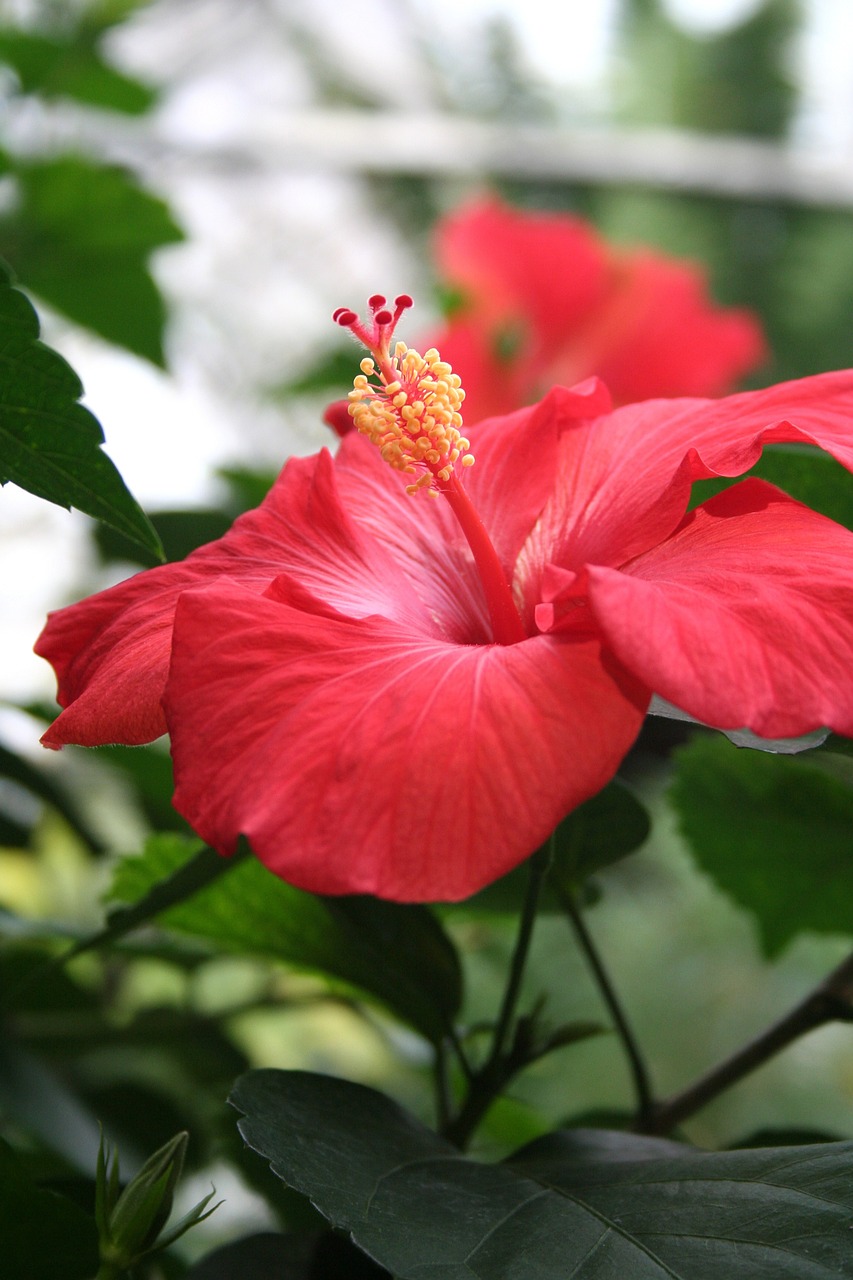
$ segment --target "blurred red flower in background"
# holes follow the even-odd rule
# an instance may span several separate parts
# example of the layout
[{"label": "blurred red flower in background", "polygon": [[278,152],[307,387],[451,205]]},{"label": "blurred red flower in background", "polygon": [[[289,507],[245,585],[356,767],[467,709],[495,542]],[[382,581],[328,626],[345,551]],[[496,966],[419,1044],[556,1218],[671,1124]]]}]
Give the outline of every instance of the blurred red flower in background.
[{"label": "blurred red flower in background", "polygon": [[765,357],[765,345],[759,321],[747,310],[719,307],[710,299],[701,267],[646,249],[614,249],[586,222],[572,215],[521,211],[491,197],[471,203],[443,219],[437,229],[435,255],[439,276],[456,296],[447,328],[429,338],[461,377],[466,390],[465,424],[532,403],[557,384],[570,386],[593,374],[604,379],[617,405],[663,396],[716,396],[727,392]]}]

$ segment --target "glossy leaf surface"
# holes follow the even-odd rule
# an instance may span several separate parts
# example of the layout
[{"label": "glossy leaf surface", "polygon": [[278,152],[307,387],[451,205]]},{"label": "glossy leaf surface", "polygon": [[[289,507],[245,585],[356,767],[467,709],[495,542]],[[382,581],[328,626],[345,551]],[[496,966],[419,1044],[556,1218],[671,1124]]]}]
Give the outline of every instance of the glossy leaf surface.
[{"label": "glossy leaf surface", "polygon": [[127,488],[114,465],[101,448],[105,436],[96,418],[78,402],[83,390],[78,376],[62,357],[38,340],[40,330],[37,315],[24,294],[12,287],[10,272],[0,263],[0,483],[11,481],[37,496],[64,507],[73,507],[112,526],[159,557],[161,551],[158,536]]},{"label": "glossy leaf surface", "polygon": [[853,1142],[814,1147],[707,1153],[669,1141],[594,1130],[561,1132],[535,1141],[502,1166],[481,1164],[469,1159],[383,1096],[355,1084],[310,1074],[267,1070],[248,1073],[238,1081],[230,1101],[243,1115],[239,1129],[249,1145],[268,1159],[275,1174],[309,1196],[333,1225],[348,1231],[368,1254],[402,1280],[622,1280],[822,1280],[853,1275],[849,1228],[853,1209]]}]

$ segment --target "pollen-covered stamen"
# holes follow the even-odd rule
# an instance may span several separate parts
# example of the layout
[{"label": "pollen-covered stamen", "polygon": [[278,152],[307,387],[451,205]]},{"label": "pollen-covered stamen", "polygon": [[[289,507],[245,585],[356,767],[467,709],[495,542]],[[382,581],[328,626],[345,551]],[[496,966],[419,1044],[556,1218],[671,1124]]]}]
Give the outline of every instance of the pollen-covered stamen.
[{"label": "pollen-covered stamen", "polygon": [[467,467],[475,461],[468,451],[470,443],[462,434],[461,406],[464,396],[460,379],[434,348],[422,355],[399,341],[389,359],[387,372],[378,370],[373,359],[364,359],[350,395],[350,412],[356,429],[378,447],[384,460],[395,469],[416,478],[406,487],[412,495],[422,489],[437,494],[440,482],[447,483],[456,463]]},{"label": "pollen-covered stamen", "polygon": [[369,350],[372,358],[365,358],[349,396],[349,411],[356,429],[378,447],[384,460],[393,468],[414,478],[405,488],[412,496],[422,489],[432,496],[443,495],[449,503],[471,548],[482,583],[497,644],[515,644],[527,636],[502,567],[484,525],[454,470],[457,464],[466,467],[473,464],[469,441],[462,435],[461,407],[464,397],[460,379],[434,348],[422,355],[398,341],[391,355],[390,341],[400,316],[413,304],[408,294],[396,297],[393,313],[382,295],[373,295],[368,301],[372,319],[372,329],[347,307],[336,310],[332,319],[352,332]]}]

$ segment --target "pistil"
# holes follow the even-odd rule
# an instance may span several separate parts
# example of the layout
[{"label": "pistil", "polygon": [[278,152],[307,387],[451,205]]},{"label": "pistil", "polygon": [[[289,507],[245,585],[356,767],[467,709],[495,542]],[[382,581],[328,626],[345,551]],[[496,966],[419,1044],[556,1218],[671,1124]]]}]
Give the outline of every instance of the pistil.
[{"label": "pistil", "polygon": [[423,355],[397,341],[392,355],[391,342],[398,319],[413,303],[408,295],[397,296],[392,313],[383,295],[374,295],[368,300],[372,322],[370,326],[349,308],[338,308],[332,319],[352,332],[372,355],[363,361],[350,396],[349,413],[358,432],[367,436],[392,468],[414,477],[405,487],[412,497],[422,491],[432,497],[446,497],[471,549],[487,601],[495,642],[509,646],[528,637],[491,539],[454,468],[474,465],[469,442],[462,434],[463,419],[460,411],[464,395],[459,378],[433,348]]}]

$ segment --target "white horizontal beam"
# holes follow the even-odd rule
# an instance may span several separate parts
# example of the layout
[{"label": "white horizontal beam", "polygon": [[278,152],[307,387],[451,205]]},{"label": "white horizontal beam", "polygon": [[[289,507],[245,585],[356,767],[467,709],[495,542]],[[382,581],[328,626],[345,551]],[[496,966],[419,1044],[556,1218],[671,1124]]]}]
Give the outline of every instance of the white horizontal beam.
[{"label": "white horizontal beam", "polygon": [[631,184],[749,198],[780,198],[798,203],[853,206],[853,160],[845,165],[837,157],[736,136],[708,135],[680,130],[628,128],[557,128],[488,122],[459,116],[334,110],[288,113],[264,122],[262,137],[254,130],[246,139],[247,149],[267,161],[335,170],[432,174],[498,175],[613,184]]}]

